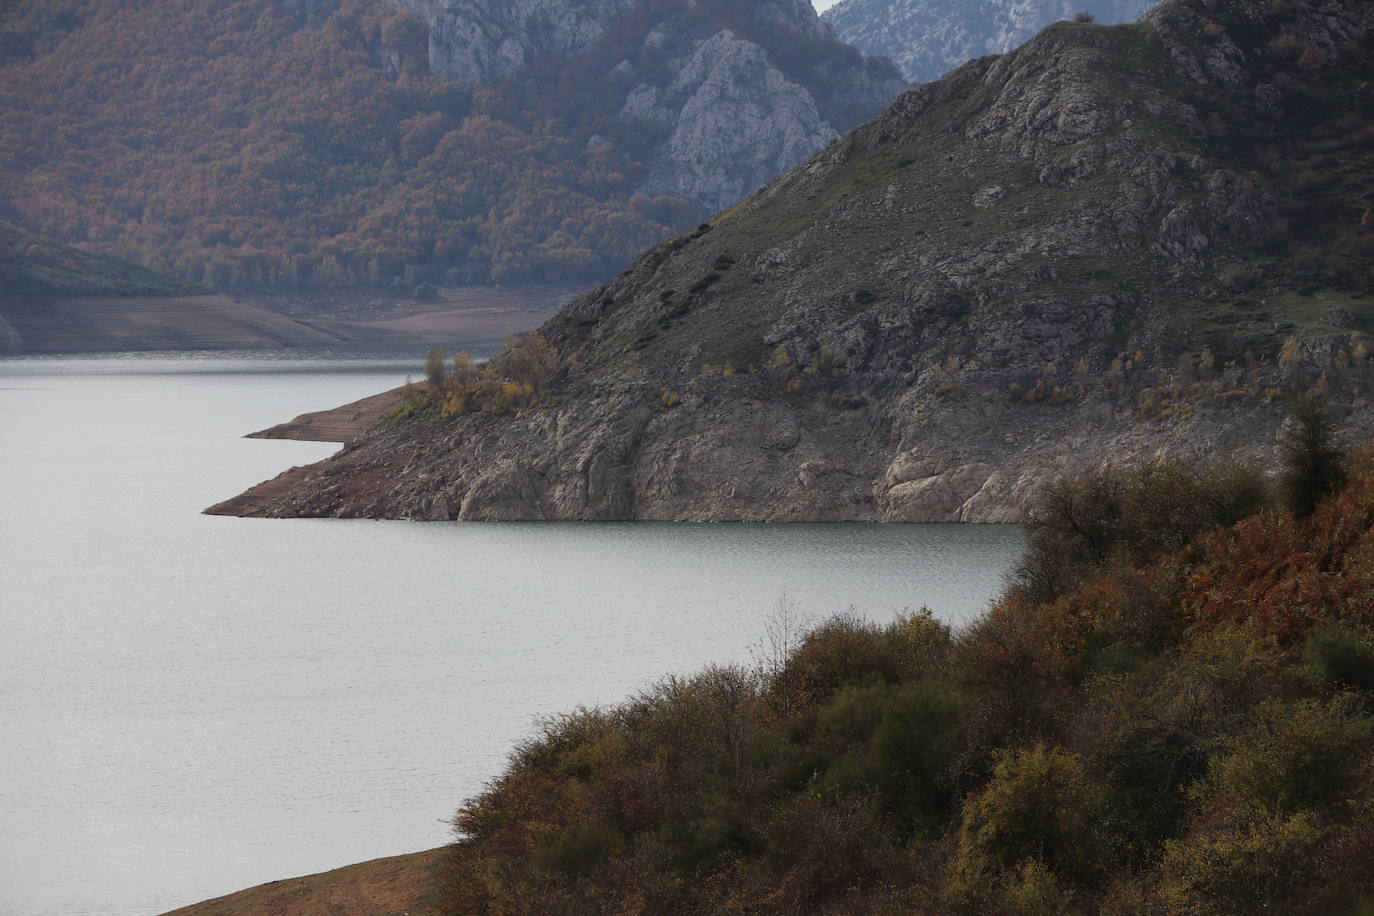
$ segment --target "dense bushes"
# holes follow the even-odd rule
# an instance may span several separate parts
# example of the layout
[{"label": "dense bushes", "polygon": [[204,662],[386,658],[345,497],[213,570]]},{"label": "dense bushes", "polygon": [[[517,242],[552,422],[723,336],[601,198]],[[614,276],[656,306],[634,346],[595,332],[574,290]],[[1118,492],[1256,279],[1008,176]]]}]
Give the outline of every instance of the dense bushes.
[{"label": "dense bushes", "polygon": [[453,913],[1165,913],[1346,912],[1374,895],[1374,526],[1374,461],[1365,456],[1351,468],[1351,480],[1302,518],[1280,507],[1261,508],[1252,471],[1155,464],[1066,483],[1077,516],[1085,493],[1106,494],[1111,519],[1072,528],[1075,579],[1044,600],[1018,585],[978,624],[955,634],[924,612],[884,626],[840,616],[795,639],[788,621],[770,631],[772,650],[752,669],[712,669],[695,678],[670,680],[623,706],[557,718],[515,755],[505,776],[461,811],[450,866],[449,906]]},{"label": "dense bushes", "polygon": [[1032,600],[1048,601],[1115,560],[1139,563],[1162,551],[1177,549],[1205,531],[1232,523],[1258,511],[1268,498],[1267,487],[1257,464],[1212,464],[1196,468],[1178,460],[1158,460],[1127,468],[1104,468],[1051,484],[1031,522],[1032,544],[1015,574],[1017,583]]}]

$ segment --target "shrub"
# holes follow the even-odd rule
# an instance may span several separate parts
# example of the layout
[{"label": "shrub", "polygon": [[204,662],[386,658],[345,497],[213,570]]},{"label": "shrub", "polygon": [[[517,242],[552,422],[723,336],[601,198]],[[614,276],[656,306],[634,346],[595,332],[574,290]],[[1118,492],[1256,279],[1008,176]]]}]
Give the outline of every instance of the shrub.
[{"label": "shrub", "polygon": [[1314,633],[1308,638],[1305,649],[1305,656],[1308,667],[1321,681],[1338,689],[1348,689],[1374,693],[1374,639],[1343,629],[1328,629]]},{"label": "shrub", "polygon": [[690,292],[699,294],[707,290],[721,279],[721,273],[714,271],[707,273],[690,286]]},{"label": "shrub", "polygon": [[1130,469],[1108,468],[1087,471],[1072,479],[1062,478],[1047,485],[1030,520],[1031,544],[1013,575],[1013,582],[1033,601],[1051,600],[1114,559],[1142,562],[1160,551],[1179,548],[1203,532],[1254,514],[1265,505],[1269,494],[1258,467],[1249,464],[1217,463],[1194,468],[1176,459],[1146,462]]},{"label": "shrub", "polygon": [[774,702],[785,709],[807,706],[826,700],[842,688],[896,682],[907,668],[910,658],[899,641],[895,630],[885,631],[853,615],[843,615],[827,621],[806,634],[796,651],[769,680],[767,689]]},{"label": "shrub", "polygon": [[1254,266],[1247,263],[1231,263],[1222,268],[1218,276],[1218,280],[1224,288],[1234,292],[1243,292],[1254,288],[1261,280],[1263,274]]},{"label": "shrub", "polygon": [[1276,38],[1269,43],[1269,52],[1279,61],[1290,61],[1295,60],[1303,53],[1304,45],[1295,35],[1285,34]]},{"label": "shrub", "polygon": [[612,826],[602,821],[590,821],[573,825],[555,834],[536,849],[534,856],[536,866],[543,870],[573,876],[584,873],[606,862],[623,841],[618,831]]},{"label": "shrub", "polygon": [[1025,891],[1028,877],[1036,886],[1081,887],[1095,883],[1104,857],[1096,827],[1102,815],[1100,793],[1077,756],[1062,749],[1042,746],[1005,751],[997,756],[992,779],[982,793],[965,804],[955,863],[957,894],[977,901],[990,891],[998,896],[1007,889]]},{"label": "shrub", "polygon": [[1328,833],[1312,814],[1303,812],[1290,816],[1264,816],[1249,822],[1168,843],[1161,869],[1163,877],[1160,893],[1166,912],[1194,916],[1230,916],[1234,914],[1273,911],[1275,902],[1285,904],[1287,912],[1329,912],[1301,907],[1313,872],[1319,869],[1318,853]]},{"label": "shrub", "polygon": [[1212,806],[1239,818],[1252,811],[1292,814],[1305,809],[1324,812],[1343,804],[1368,765],[1373,729],[1350,696],[1339,696],[1327,702],[1308,698],[1293,702],[1272,700],[1260,705],[1255,723],[1249,730],[1227,741],[1227,751],[1214,760],[1200,794],[1208,794]]},{"label": "shrub", "polygon": [[950,807],[951,793],[943,777],[951,758],[961,704],[956,691],[942,684],[911,683],[898,686],[851,687],[841,690],[819,713],[811,743],[818,751],[821,770],[816,781],[820,788],[858,798],[877,797],[884,813],[892,818],[901,836],[929,836],[937,832]]},{"label": "shrub", "polygon": [[1086,11],[1080,11],[1074,15],[1074,22],[1082,24],[1090,24],[1096,22],[1096,18],[1093,13]]}]

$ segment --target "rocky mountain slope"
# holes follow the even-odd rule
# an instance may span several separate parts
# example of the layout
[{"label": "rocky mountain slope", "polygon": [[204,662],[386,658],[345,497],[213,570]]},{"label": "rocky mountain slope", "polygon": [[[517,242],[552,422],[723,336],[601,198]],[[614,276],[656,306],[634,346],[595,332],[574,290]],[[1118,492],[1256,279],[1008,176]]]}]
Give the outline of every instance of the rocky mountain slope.
[{"label": "rocky mountain slope", "polygon": [[414,393],[413,404],[327,461],[274,482],[271,500],[217,506],[224,513],[495,519],[1017,520],[1044,479],[1081,466],[1166,452],[1270,456],[1288,395],[1314,388],[1351,417],[1353,435],[1370,435],[1370,348],[1359,335],[1374,329],[1374,57],[1374,6],[1354,0],[1286,4],[1168,0],[1135,26],[1058,23],[1009,55],[979,60],[902,96],[886,112],[715,219],[650,251],[621,276],[573,302],[527,342],[476,375],[468,366]]},{"label": "rocky mountain slope", "polygon": [[1089,13],[1101,24],[1117,24],[1136,20],[1154,4],[1151,0],[956,0],[844,0],[823,14],[842,39],[870,53],[888,57],[913,81],[932,81],[968,60],[1013,49],[1053,22],[1073,19],[1080,13]]},{"label": "rocky mountain slope", "polygon": [[547,59],[598,59],[607,66],[608,89],[619,103],[613,118],[623,124],[651,125],[663,136],[647,156],[647,173],[637,189],[644,194],[684,197],[714,210],[729,206],[797,164],[834,137],[880,110],[905,86],[894,70],[883,61],[867,60],[837,42],[807,0],[770,0],[741,4],[718,2],[652,5],[623,0],[570,4],[565,0],[535,0],[495,5],[485,0],[393,0],[416,13],[428,25],[430,65],[435,73],[470,85],[493,86],[514,79]]},{"label": "rocky mountain slope", "polygon": [[135,261],[214,287],[374,286],[500,282],[593,282],[611,275],[647,246],[754,191],[847,129],[875,115],[906,85],[889,62],[868,59],[839,42],[801,0],[712,0],[521,0],[237,0],[209,5],[160,0],[138,5],[85,0],[16,0],[0,8],[0,211],[47,235]]}]

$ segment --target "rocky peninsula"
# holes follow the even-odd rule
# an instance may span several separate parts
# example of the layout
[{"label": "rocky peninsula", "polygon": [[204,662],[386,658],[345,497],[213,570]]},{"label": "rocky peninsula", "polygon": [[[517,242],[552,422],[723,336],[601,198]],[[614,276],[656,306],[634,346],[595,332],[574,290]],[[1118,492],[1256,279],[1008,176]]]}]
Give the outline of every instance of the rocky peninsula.
[{"label": "rocky peninsula", "polygon": [[[435,391],[403,419],[376,425],[332,458],[212,510],[231,514],[452,519],[860,520],[998,522],[1020,519],[1041,481],[1087,466],[1163,454],[1269,457],[1290,395],[1320,387],[1349,417],[1353,436],[1374,431],[1367,395],[1371,360],[1360,335],[1374,328],[1367,189],[1360,179],[1370,107],[1367,74],[1374,7],[1340,0],[1284,8],[1248,1],[1218,11],[1193,0],[1169,0],[1133,26],[1058,23],[1009,55],[970,62],[943,80],[906,92],[876,121],[857,129],[716,219],[650,250],[618,278],[574,300],[541,329],[557,360],[521,381],[529,395],[509,404]],[[1297,163],[1324,176],[1317,186],[1296,174]]]}]

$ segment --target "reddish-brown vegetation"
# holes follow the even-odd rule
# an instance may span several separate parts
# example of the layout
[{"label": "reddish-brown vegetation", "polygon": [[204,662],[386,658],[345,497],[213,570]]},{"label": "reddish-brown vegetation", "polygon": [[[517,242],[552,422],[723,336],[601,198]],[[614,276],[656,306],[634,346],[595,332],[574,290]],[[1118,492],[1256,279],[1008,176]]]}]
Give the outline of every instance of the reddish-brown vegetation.
[{"label": "reddish-brown vegetation", "polygon": [[[754,670],[712,669],[692,679],[670,679],[623,706],[563,715],[516,753],[505,776],[461,811],[446,895],[449,913],[1129,913],[1347,912],[1374,899],[1374,454],[1351,465],[1352,480],[1303,518],[1274,503],[1230,525],[1234,499],[1211,517],[1190,505],[1218,479],[1203,473],[1190,488],[1177,466],[1120,472],[1104,485],[1118,495],[1117,522],[1130,530],[1080,565],[1056,596],[1038,599],[1016,584],[982,620],[956,634],[922,613],[884,627],[841,617],[800,638],[775,627],[773,651]],[[1235,493],[1248,493],[1247,473],[1233,468],[1222,477]],[[1063,541],[1045,541],[1039,528],[1033,550],[1063,551]]]}]

